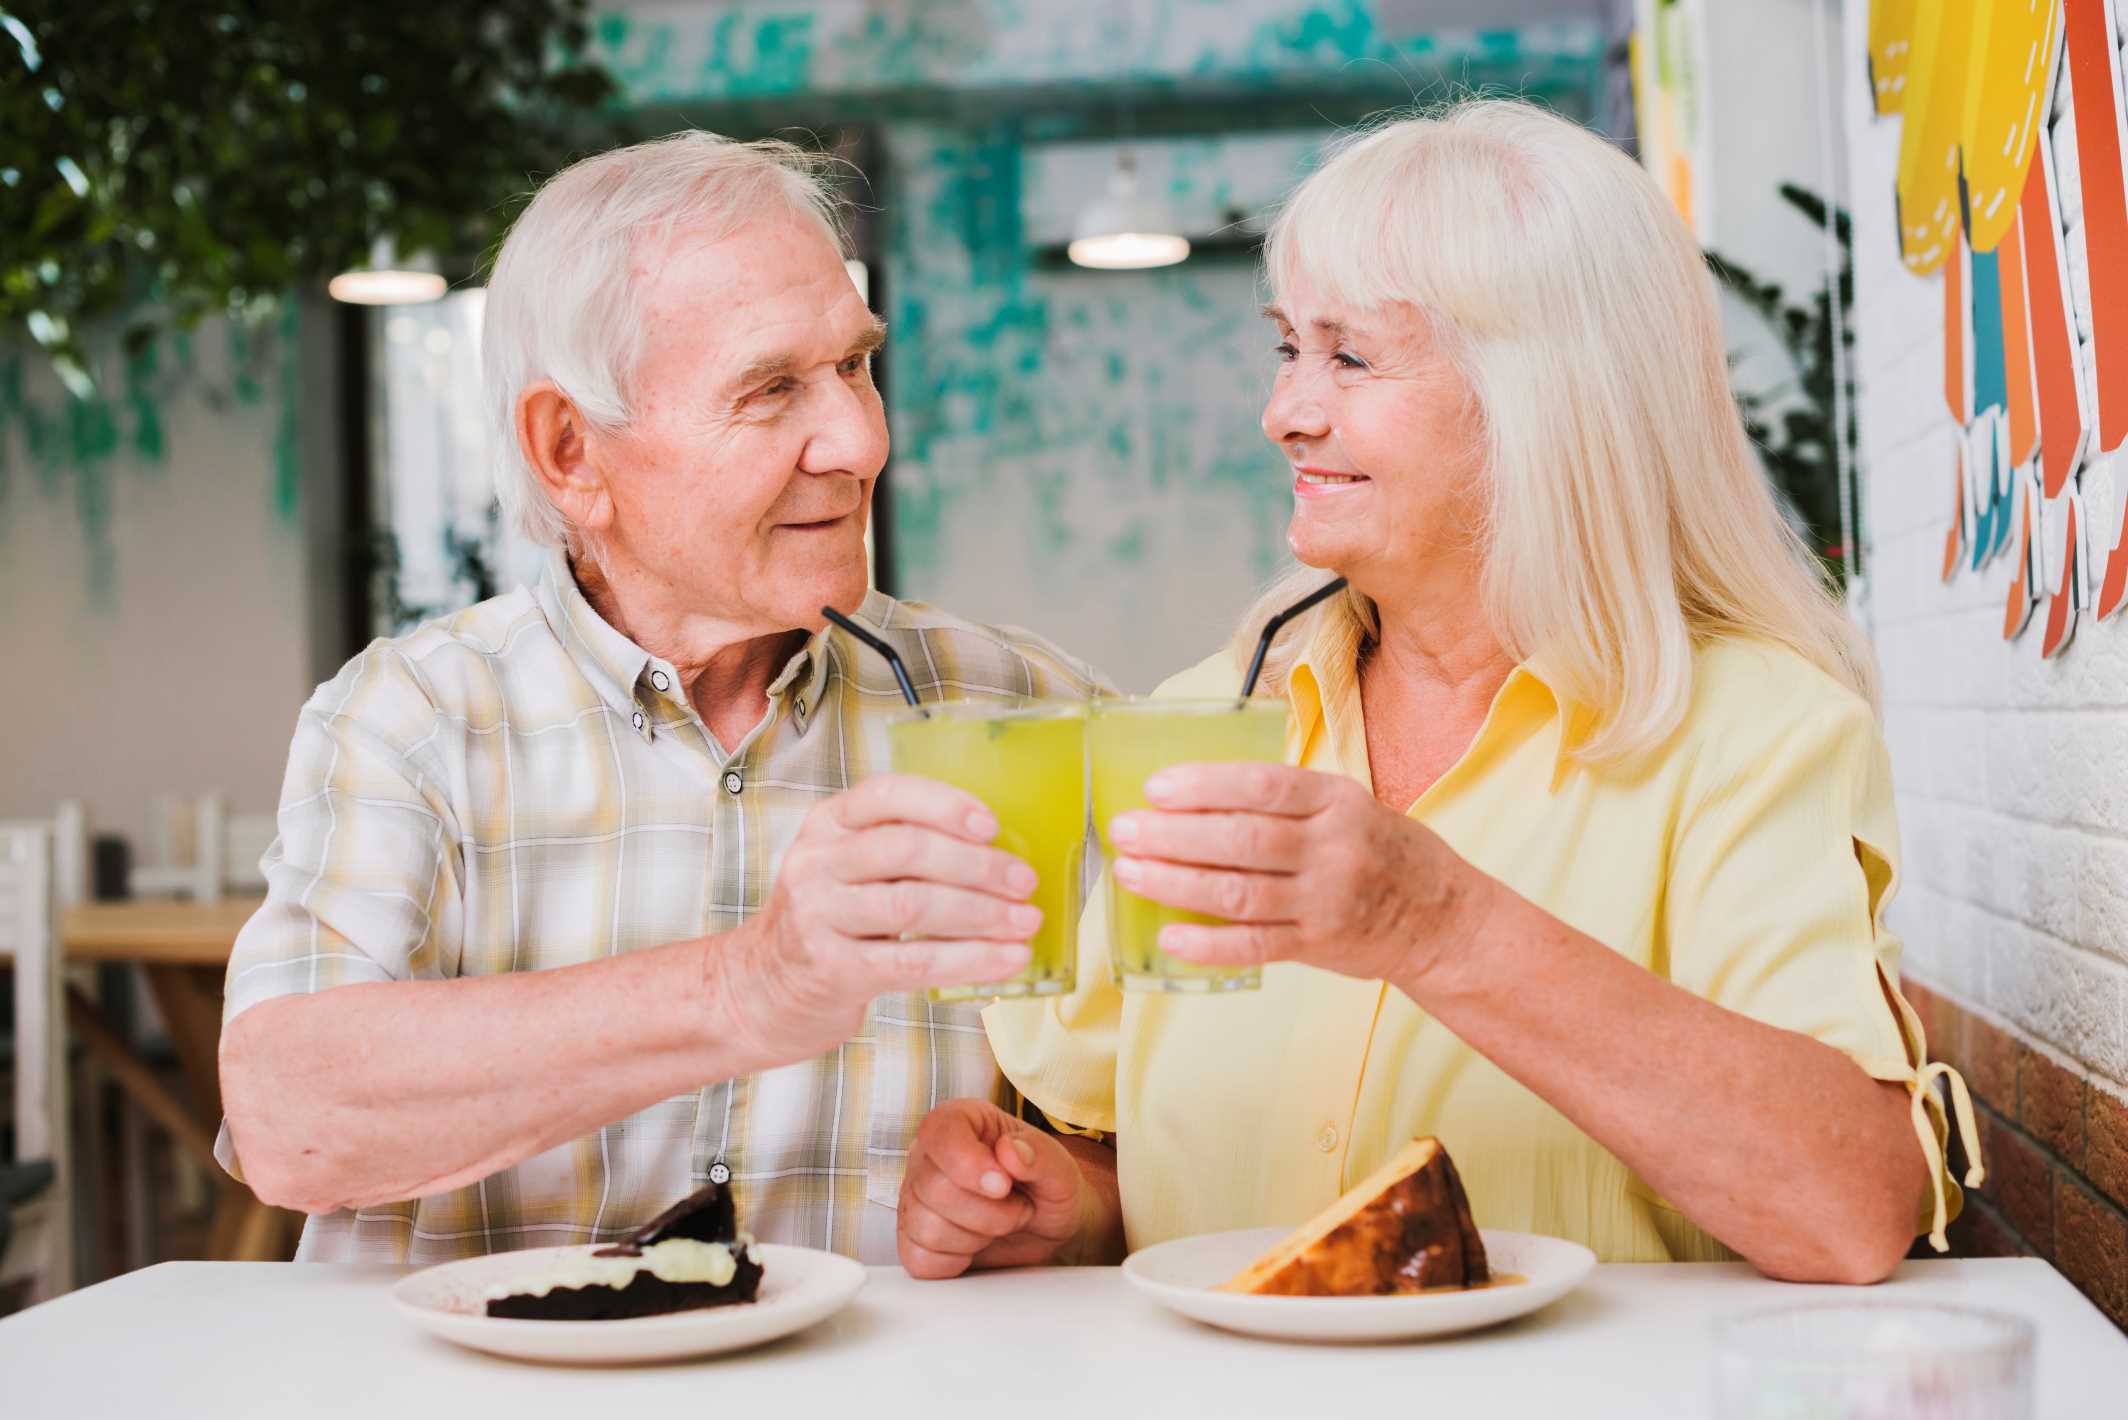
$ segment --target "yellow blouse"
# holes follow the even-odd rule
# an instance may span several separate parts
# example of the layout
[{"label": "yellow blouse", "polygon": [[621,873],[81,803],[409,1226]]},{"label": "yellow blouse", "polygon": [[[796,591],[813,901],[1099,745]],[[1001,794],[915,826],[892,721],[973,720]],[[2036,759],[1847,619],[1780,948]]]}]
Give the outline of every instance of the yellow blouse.
[{"label": "yellow blouse", "polygon": [[[1465,755],[1409,809],[1468,861],[1569,924],[1683,987],[1744,1015],[1806,1034],[1848,1053],[1872,1077],[1909,1084],[1917,1129],[1938,1178],[1917,1230],[1937,1236],[1962,1199],[1942,1168],[1943,1108],[1925,1080],[1923,1030],[1897,989],[1899,942],[1882,924],[1897,878],[1897,832],[1887,753],[1867,704],[1784,647],[1731,638],[1699,651],[1689,715],[1671,741],[1627,771],[1580,767],[1566,753],[1587,721],[1557,699],[1536,662],[1513,671]],[[1061,1127],[1116,1133],[1125,1224],[1131,1248],[1200,1232],[1300,1223],[1420,1134],[1437,1135],[1452,1152],[1480,1225],[1555,1235],[1588,1244],[1604,1261],[1712,1260],[1736,1255],[1677,1212],[1599,1144],[1392,988],[1286,962],[1266,968],[1262,990],[1215,997],[1122,994],[1109,981],[1105,890],[1087,904],[1075,994],[992,1005],[984,1020],[1004,1073]],[[1291,674],[1289,761],[1371,782],[1354,666],[1317,664],[1310,653]],[[1239,674],[1224,654],[1166,682],[1158,696],[1231,696]],[[1969,1107],[1954,1075],[1953,1094],[1970,1141]]]}]

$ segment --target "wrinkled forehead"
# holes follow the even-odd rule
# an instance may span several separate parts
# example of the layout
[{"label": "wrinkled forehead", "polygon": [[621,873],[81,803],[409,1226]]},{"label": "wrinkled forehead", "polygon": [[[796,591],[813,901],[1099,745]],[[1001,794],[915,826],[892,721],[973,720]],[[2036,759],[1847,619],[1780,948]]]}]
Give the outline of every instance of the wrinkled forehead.
[{"label": "wrinkled forehead", "polygon": [[851,280],[840,252],[824,225],[794,213],[758,220],[722,234],[680,230],[643,243],[630,260],[646,365],[679,348],[724,364],[746,364],[772,348],[793,358],[835,359],[876,323]]}]

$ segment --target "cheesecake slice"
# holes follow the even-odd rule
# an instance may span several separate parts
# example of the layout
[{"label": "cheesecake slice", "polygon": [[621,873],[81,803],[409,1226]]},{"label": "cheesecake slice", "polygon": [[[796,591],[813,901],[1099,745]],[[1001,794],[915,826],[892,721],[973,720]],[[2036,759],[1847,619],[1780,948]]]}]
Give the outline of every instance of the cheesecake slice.
[{"label": "cheesecake slice", "polygon": [[486,1315],[499,1318],[554,1320],[617,1320],[754,1301],[763,1273],[749,1237],[737,1230],[735,1204],[728,1185],[713,1183],[654,1218],[623,1242],[594,1252],[577,1252],[491,1290],[485,1300]]},{"label": "cheesecake slice", "polygon": [[1437,1141],[1427,1136],[1405,1145],[1382,1167],[1218,1289],[1230,1293],[1297,1296],[1367,1296],[1477,1286],[1491,1280],[1483,1244],[1453,1162]]}]

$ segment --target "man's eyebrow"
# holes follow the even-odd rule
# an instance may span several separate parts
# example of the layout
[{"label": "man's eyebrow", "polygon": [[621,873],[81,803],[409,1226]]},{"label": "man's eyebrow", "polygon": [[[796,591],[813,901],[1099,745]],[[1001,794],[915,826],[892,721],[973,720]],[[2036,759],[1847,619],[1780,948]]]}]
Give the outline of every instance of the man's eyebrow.
[{"label": "man's eyebrow", "polygon": [[758,358],[745,367],[734,380],[733,387],[738,390],[749,391],[761,385],[795,373],[798,361],[791,354],[784,352]]},{"label": "man's eyebrow", "polygon": [[[799,360],[789,352],[780,352],[756,359],[743,369],[733,382],[736,389],[744,391],[799,372]],[[852,342],[844,358],[859,355],[870,356],[884,345],[888,327],[876,317]]]}]

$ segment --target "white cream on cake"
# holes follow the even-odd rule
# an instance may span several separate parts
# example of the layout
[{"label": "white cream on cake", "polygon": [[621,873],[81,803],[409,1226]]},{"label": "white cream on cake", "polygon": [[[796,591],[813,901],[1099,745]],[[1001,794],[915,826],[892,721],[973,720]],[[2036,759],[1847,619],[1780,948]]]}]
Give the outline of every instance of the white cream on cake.
[{"label": "white cream on cake", "polygon": [[681,1238],[663,1241],[649,1246],[636,1255],[600,1256],[588,1251],[564,1258],[518,1281],[489,1288],[485,1301],[520,1295],[543,1296],[556,1289],[596,1286],[623,1288],[645,1270],[669,1283],[704,1283],[715,1286],[728,1285],[737,1271],[737,1259],[730,1245]]}]

